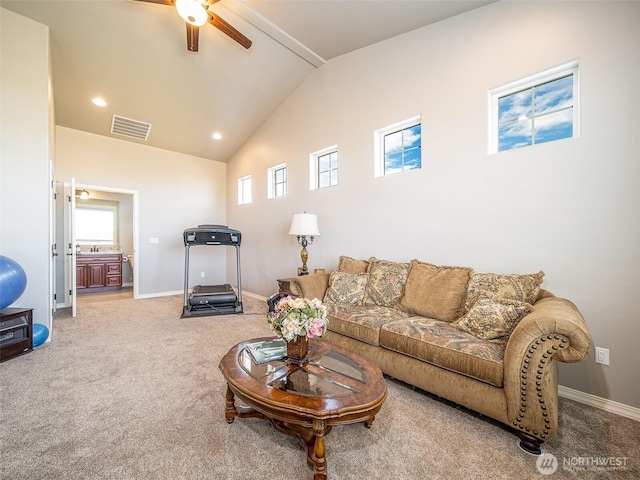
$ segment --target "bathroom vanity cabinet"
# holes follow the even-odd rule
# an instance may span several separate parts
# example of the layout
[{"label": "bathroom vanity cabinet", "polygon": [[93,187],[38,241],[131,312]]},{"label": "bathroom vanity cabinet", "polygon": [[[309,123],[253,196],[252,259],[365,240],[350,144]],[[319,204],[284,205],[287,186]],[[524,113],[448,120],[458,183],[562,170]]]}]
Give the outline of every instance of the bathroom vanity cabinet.
[{"label": "bathroom vanity cabinet", "polygon": [[76,260],[76,289],[78,294],[103,291],[117,290],[122,288],[122,254],[109,254],[97,253],[95,254],[78,254]]}]

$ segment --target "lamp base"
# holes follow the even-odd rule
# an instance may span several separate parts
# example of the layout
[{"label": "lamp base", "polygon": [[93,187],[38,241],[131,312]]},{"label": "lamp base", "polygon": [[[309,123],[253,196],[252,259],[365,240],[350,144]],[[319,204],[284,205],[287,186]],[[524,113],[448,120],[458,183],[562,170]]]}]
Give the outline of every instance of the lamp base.
[{"label": "lamp base", "polygon": [[308,256],[308,252],[306,248],[307,242],[306,238],[302,235],[302,243],[303,249],[302,247],[301,253],[302,267],[298,269],[298,275],[300,276],[309,274],[307,264]]}]

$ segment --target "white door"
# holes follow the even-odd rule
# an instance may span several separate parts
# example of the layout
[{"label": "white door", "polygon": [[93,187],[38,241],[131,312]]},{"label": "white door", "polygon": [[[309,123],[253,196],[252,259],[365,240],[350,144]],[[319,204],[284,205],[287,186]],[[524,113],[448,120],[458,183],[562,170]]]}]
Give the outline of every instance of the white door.
[{"label": "white door", "polygon": [[75,178],[72,178],[70,183],[66,181],[64,185],[66,209],[65,210],[65,232],[66,270],[67,287],[66,294],[68,297],[66,304],[71,304],[72,312],[72,317],[76,317],[76,312],[77,306],[76,299],[76,252],[75,221]]},{"label": "white door", "polygon": [[[55,314],[57,308],[56,289],[56,268],[58,253],[58,249],[56,237],[56,220],[57,198],[55,183],[55,178],[51,183],[51,191],[50,193],[52,197],[51,205],[52,205],[50,213],[51,217],[51,229],[50,233],[51,251],[51,261],[50,270],[51,274],[50,281],[50,298],[52,303],[51,308],[52,314]],[[54,178],[53,171],[52,172],[52,178]]]}]

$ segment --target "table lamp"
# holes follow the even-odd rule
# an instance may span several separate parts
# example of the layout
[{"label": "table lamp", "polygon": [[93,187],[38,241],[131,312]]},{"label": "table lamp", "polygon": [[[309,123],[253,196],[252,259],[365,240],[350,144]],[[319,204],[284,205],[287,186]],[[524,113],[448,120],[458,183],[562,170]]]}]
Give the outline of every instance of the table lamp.
[{"label": "table lamp", "polygon": [[296,235],[298,243],[302,246],[301,255],[303,265],[299,275],[308,275],[308,271],[307,262],[308,258],[307,245],[312,244],[315,236],[319,236],[319,231],[317,221],[317,215],[306,213],[301,213],[293,214],[289,235]]}]

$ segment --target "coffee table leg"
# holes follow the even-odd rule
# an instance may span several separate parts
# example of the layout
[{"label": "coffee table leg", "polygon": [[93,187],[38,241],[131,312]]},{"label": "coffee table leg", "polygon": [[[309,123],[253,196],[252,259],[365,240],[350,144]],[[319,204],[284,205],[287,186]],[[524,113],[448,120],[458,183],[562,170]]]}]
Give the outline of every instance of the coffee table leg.
[{"label": "coffee table leg", "polygon": [[226,393],[226,399],[225,416],[226,422],[230,424],[233,422],[236,415],[236,410],[235,406],[234,395],[229,386],[227,386]]},{"label": "coffee table leg", "polygon": [[327,477],[327,470],[325,454],[325,449],[324,436],[327,431],[324,420],[313,420],[313,430],[315,435],[314,456],[314,480],[325,480]]},{"label": "coffee table leg", "polygon": [[366,420],[365,420],[364,424],[366,428],[371,428],[372,425],[375,419],[375,416],[373,416]]}]

